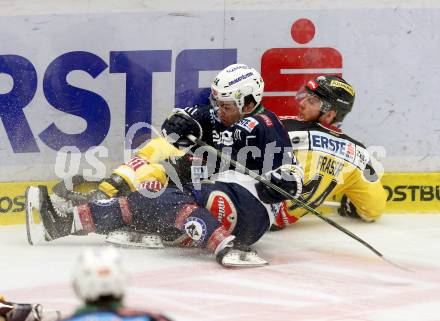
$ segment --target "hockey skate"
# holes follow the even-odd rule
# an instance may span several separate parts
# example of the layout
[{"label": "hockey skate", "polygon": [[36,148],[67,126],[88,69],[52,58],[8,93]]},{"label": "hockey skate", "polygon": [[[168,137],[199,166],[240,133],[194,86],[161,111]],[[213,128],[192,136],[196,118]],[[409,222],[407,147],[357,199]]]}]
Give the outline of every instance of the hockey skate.
[{"label": "hockey skate", "polygon": [[61,212],[54,209],[50,198],[46,186],[39,186],[37,187],[31,186],[26,189],[25,198],[26,223],[28,243],[31,245],[47,242],[70,234],[71,232],[73,221],[73,215],[68,212]]},{"label": "hockey skate", "polygon": [[225,244],[220,243],[215,252],[217,262],[221,265],[228,268],[233,267],[245,268],[249,267],[259,267],[263,266],[268,265],[268,262],[257,255],[256,251],[253,250],[248,247],[234,247],[234,243],[229,239],[225,239]]},{"label": "hockey skate", "polygon": [[159,235],[139,232],[134,231],[127,228],[128,229],[121,229],[110,232],[107,236],[105,242],[112,244],[112,245],[129,248],[150,248],[148,249],[164,248],[161,237]]}]

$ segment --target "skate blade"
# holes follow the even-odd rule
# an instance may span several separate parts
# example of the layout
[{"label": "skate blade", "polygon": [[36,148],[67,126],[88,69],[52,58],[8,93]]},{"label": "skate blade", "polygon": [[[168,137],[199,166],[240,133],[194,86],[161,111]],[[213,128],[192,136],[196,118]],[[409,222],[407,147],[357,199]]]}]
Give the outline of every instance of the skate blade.
[{"label": "skate blade", "polygon": [[41,321],[59,321],[63,319],[61,312],[57,310],[53,310],[45,309],[41,317]]},{"label": "skate blade", "polygon": [[123,231],[113,231],[108,234],[106,238],[105,242],[111,244],[115,246],[126,248],[138,248],[157,249],[164,248],[163,244],[160,237],[156,235],[140,235],[140,237],[132,237],[137,236],[136,233]]},{"label": "skate blade", "polygon": [[41,203],[40,192],[38,188],[33,186],[29,186],[26,190],[25,197],[26,226],[28,244],[32,245],[36,245],[41,243],[46,242],[45,237],[45,230],[42,223],[39,210],[41,207]]},{"label": "skate blade", "polygon": [[221,263],[223,267],[246,268],[261,267],[269,264],[269,262],[261,258],[255,253],[244,253],[240,251],[234,252],[226,254]]}]

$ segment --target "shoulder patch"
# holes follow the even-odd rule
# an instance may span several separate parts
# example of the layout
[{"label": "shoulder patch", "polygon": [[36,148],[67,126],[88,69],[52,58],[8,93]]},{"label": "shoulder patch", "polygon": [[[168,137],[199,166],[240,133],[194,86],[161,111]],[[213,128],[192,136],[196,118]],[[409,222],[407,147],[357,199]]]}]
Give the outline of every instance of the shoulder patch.
[{"label": "shoulder patch", "polygon": [[246,117],[238,122],[237,125],[241,127],[250,133],[259,123],[255,118],[251,117]]},{"label": "shoulder patch", "polygon": [[271,127],[273,126],[273,122],[270,117],[264,114],[259,114],[255,116],[261,118],[266,125],[266,126]]},{"label": "shoulder patch", "polygon": [[347,161],[351,163],[356,166],[362,170],[364,170],[366,166],[369,161],[369,155],[366,149],[361,146],[357,145],[350,140],[338,137],[319,131],[310,131],[310,146],[311,150],[320,151],[334,156]]},{"label": "shoulder patch", "polygon": [[309,148],[309,141],[308,132],[306,131],[290,131],[289,130],[288,135],[290,139],[290,142],[294,150],[308,150]]}]

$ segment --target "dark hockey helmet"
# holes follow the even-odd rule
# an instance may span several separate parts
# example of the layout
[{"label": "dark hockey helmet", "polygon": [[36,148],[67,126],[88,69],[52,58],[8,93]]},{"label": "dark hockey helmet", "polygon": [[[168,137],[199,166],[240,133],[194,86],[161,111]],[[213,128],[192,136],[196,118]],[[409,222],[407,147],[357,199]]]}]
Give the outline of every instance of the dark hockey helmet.
[{"label": "dark hockey helmet", "polygon": [[308,93],[318,96],[323,102],[320,112],[325,113],[332,109],[338,112],[337,113],[333,123],[341,123],[345,117],[352,109],[355,98],[355,93],[354,88],[341,77],[334,75],[322,75],[307,82],[305,88]]}]

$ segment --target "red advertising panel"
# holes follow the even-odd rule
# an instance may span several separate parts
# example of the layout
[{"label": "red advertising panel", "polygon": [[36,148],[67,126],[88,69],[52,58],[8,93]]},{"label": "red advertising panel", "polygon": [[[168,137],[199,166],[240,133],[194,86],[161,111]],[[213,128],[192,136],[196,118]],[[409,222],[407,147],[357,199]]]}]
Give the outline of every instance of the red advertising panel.
[{"label": "red advertising panel", "polygon": [[[322,74],[335,74],[342,76],[340,71],[342,67],[342,57],[339,51],[333,48],[323,47],[316,48],[310,47],[303,47],[299,48],[273,48],[268,50],[263,54],[261,62],[261,72],[262,76],[265,81],[265,96],[262,101],[265,107],[273,111],[279,115],[298,115],[298,104],[295,99],[296,92],[310,79]],[[312,21],[305,19],[299,19],[293,23],[291,30],[292,39],[299,44],[305,44],[311,41],[315,35],[315,27]]]}]

